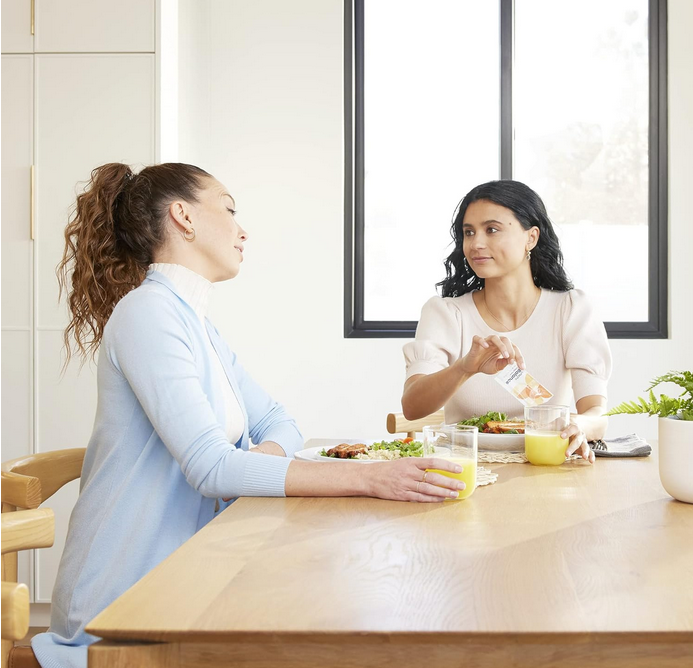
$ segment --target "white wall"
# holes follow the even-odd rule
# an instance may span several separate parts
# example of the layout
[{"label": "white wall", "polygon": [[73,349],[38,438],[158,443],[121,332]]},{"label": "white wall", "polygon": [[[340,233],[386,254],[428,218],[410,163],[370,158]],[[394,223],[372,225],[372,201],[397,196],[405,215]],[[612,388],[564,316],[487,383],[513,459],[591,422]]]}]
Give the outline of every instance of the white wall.
[{"label": "white wall", "polygon": [[[341,0],[179,0],[180,159],[200,164],[227,185],[237,201],[240,221],[250,235],[241,276],[217,287],[211,316],[254,377],[291,411],[307,437],[384,437],[386,413],[399,409],[404,370],[401,339],[343,339],[343,9]],[[610,406],[633,397],[647,386],[649,379],[668,370],[693,367],[693,172],[690,161],[693,154],[693,80],[687,67],[693,55],[689,34],[693,26],[693,4],[685,0],[669,0],[670,251],[670,338],[666,340],[612,340],[615,370],[610,386]],[[656,437],[656,420],[642,417],[620,417],[611,420],[610,435],[636,431],[647,437]]]}]

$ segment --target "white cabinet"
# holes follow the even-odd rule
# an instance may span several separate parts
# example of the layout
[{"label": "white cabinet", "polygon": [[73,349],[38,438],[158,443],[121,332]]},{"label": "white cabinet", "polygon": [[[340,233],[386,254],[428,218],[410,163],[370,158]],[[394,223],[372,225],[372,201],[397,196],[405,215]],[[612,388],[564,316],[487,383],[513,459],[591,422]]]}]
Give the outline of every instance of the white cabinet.
[{"label": "white cabinet", "polygon": [[[35,250],[36,256],[36,390],[34,395],[37,417],[36,452],[86,446],[92,429],[96,405],[96,365],[86,364],[80,369],[79,359],[74,358],[65,374],[61,376],[63,333],[67,320],[65,300],[59,303],[55,269],[63,254],[65,228],[76,193],[82,190],[93,168],[107,162],[124,162],[138,166],[152,163],[155,158],[155,63],[153,54],[84,54],[72,55],[36,54],[36,185],[37,205]],[[52,499],[50,505],[56,510],[56,542],[53,549],[35,553],[37,564],[35,598],[37,602],[49,602],[71,508],[77,496],[78,485],[74,484]]]},{"label": "white cabinet", "polygon": [[69,53],[88,52],[155,52],[155,0],[35,0],[35,52],[65,52]]},{"label": "white cabinet", "polygon": [[[33,249],[30,233],[31,194],[30,177],[33,154],[33,55],[2,55],[2,207],[1,211],[2,227],[1,247],[2,259],[2,418],[1,422],[2,456],[5,461],[31,452],[33,440]],[[18,574],[21,581],[30,582],[30,553],[21,553],[18,559]]]},{"label": "white cabinet", "polygon": [[1,35],[2,53],[32,53],[34,49],[34,37],[32,33],[32,0],[1,0],[1,22],[2,30]]},{"label": "white cabinet", "polygon": [[63,329],[65,323],[65,303],[58,304],[58,287],[55,270],[63,252],[65,226],[77,192],[82,190],[93,168],[107,162],[148,164],[154,161],[155,67],[154,54],[82,54],[68,55],[36,54],[36,127],[37,135],[36,156],[37,218],[36,222],[37,278],[37,325],[40,331],[47,327]]},{"label": "white cabinet", "polygon": [[30,224],[31,202],[30,176],[33,159],[33,55],[2,55],[2,236],[2,326],[30,330],[32,323],[32,248]]},{"label": "white cabinet", "polygon": [[[154,0],[110,1],[36,0],[36,37],[34,53],[2,55],[2,460],[30,453],[86,446],[93,426],[97,399],[95,366],[75,358],[63,375],[63,331],[68,321],[65,300],[59,303],[56,269],[64,250],[64,231],[77,195],[84,188],[92,169],[106,162],[121,161],[138,168],[156,161],[157,95],[156,55],[154,51]],[[80,485],[75,480],[46,503],[56,511],[56,537],[53,549],[36,551],[32,575],[30,554],[20,561],[19,578],[31,585],[32,601],[49,603],[71,511]],[[30,235],[30,167],[34,164],[34,241]],[[3,50],[5,46],[7,7],[22,3],[3,0]],[[93,33],[88,36],[80,34],[87,23]]]},{"label": "white cabinet", "polygon": [[152,0],[37,0],[2,0],[2,53],[78,53],[131,52],[151,53],[155,51],[156,31],[156,2]]}]

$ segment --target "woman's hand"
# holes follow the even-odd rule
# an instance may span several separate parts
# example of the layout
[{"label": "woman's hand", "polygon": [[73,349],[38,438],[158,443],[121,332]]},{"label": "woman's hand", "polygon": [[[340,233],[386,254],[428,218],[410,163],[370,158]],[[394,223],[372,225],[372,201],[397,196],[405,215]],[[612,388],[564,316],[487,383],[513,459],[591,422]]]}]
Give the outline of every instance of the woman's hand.
[{"label": "woman's hand", "polygon": [[567,458],[573,454],[577,454],[590,463],[594,463],[595,459],[595,455],[590,448],[585,434],[576,423],[571,423],[561,434],[561,438],[569,438],[569,444],[566,453]]},{"label": "woman's hand", "polygon": [[471,347],[467,354],[446,368],[431,374],[418,374],[411,377],[406,381],[402,400],[403,413],[408,420],[416,420],[429,415],[444,406],[463,384],[477,373],[494,374],[515,361],[521,369],[525,369],[524,359],[519,349],[506,338],[495,335],[485,338],[474,336]]},{"label": "woman's hand", "polygon": [[507,337],[500,337],[495,335],[484,338],[477,336],[473,337],[472,345],[468,353],[456,363],[462,371],[471,375],[478,373],[493,375],[502,370],[510,364],[516,362],[520,369],[525,369],[524,359],[518,347],[513,344]]},{"label": "woman's hand", "polygon": [[367,495],[383,499],[403,501],[432,502],[440,502],[458,497],[458,491],[466,488],[465,483],[425,469],[438,469],[456,473],[462,472],[462,467],[448,460],[435,458],[415,458],[411,457],[393,461],[364,465],[364,471],[368,476]]}]

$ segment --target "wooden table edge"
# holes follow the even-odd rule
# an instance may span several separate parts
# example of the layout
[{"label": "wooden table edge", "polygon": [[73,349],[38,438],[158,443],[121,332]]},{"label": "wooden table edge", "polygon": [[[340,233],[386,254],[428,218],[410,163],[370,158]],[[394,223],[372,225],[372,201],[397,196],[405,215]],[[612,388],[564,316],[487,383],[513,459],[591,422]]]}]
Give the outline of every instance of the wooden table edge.
[{"label": "wooden table edge", "polygon": [[538,631],[528,632],[479,632],[475,631],[455,632],[426,631],[402,632],[332,631],[328,632],[296,631],[180,632],[146,632],[134,630],[119,630],[99,635],[105,631],[87,626],[86,631],[108,642],[165,643],[171,644],[204,643],[272,642],[285,644],[311,642],[340,645],[347,639],[375,645],[384,644],[461,644],[494,642],[520,644],[580,644],[584,643],[599,644],[630,643],[635,644],[658,643],[693,643],[693,630],[665,631],[633,631],[601,632],[597,631],[553,632]]},{"label": "wooden table edge", "polygon": [[239,642],[224,636],[225,641],[149,643],[101,641],[89,646],[88,659],[91,668],[129,668],[146,665],[150,668],[237,668],[379,668],[395,665],[399,668],[419,668],[426,665],[447,665],[456,667],[495,668],[506,665],[518,668],[583,668],[587,665],[605,668],[690,668],[693,657],[693,639],[690,633],[624,634],[610,633],[605,639],[598,634],[561,634],[456,634],[424,633],[381,636],[374,634],[296,634],[289,636],[266,633],[258,643],[246,635]]}]

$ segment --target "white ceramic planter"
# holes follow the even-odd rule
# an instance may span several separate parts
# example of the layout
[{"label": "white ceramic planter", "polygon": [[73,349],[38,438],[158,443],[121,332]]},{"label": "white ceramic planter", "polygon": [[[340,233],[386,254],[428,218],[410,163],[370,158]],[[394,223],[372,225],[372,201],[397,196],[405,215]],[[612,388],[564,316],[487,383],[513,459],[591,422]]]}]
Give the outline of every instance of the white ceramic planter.
[{"label": "white ceramic planter", "polygon": [[666,491],[677,500],[693,504],[693,421],[687,421],[669,418],[659,418],[658,426],[659,469],[661,482]]}]

